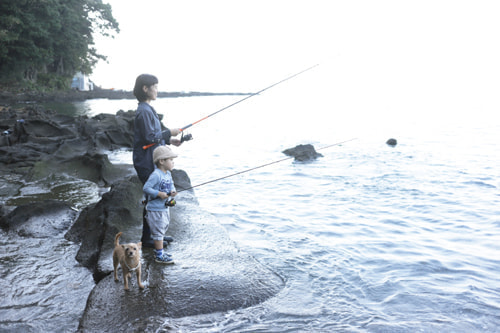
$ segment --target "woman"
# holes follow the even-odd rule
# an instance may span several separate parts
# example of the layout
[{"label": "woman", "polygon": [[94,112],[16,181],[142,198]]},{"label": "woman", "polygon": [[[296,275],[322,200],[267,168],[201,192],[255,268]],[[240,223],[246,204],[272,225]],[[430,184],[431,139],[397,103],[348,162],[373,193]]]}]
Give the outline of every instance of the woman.
[{"label": "woman", "polygon": [[[162,126],[159,116],[150,104],[152,101],[156,100],[158,91],[158,80],[155,76],[148,74],[142,74],[137,77],[133,92],[139,103],[136,112],[134,124],[134,133],[133,164],[138,176],[144,186],[150,174],[154,171],[153,154],[154,149],[160,145],[167,144],[171,144],[177,146],[181,145],[181,140],[175,138],[181,131],[179,128],[171,129],[166,128],[162,131]],[[144,247],[154,247],[154,245],[147,222],[143,218],[143,234],[141,240]],[[166,237],[166,240],[171,240],[171,238]]]}]

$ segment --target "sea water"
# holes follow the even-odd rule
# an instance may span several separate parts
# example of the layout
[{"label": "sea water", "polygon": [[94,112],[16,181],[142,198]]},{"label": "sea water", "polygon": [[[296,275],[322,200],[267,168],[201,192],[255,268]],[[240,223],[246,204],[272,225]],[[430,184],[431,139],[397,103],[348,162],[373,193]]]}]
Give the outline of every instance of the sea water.
[{"label": "sea water", "polygon": [[[500,183],[499,178],[500,150],[497,143],[500,126],[487,112],[459,112],[444,109],[442,113],[343,109],[334,108],[326,95],[303,96],[279,87],[199,122],[188,130],[195,138],[177,149],[176,168],[186,170],[195,186],[195,192],[202,207],[216,216],[237,246],[283,277],[286,286],[274,297],[256,306],[227,312],[183,318],[166,318],[159,331],[202,332],[415,332],[500,332]],[[2,306],[0,310],[0,330],[44,330],[75,331],[93,282],[90,274],[74,260],[78,246],[62,239],[48,242],[42,239],[29,242],[2,230],[0,257]],[[159,99],[152,104],[165,117],[164,122],[168,127],[183,127],[238,100],[239,96]],[[135,101],[90,100],[76,106],[86,114],[114,113],[120,109],[136,109]],[[292,158],[248,172],[252,168],[285,158],[282,150],[309,143],[323,156],[311,161],[297,162]],[[96,200],[99,189],[76,184],[88,190],[79,200],[81,206]],[[31,196],[43,198],[51,190],[44,190],[45,184],[25,184]],[[111,161],[131,163],[131,151],[121,150],[110,154]],[[384,144],[391,136],[399,141],[394,147]]]},{"label": "sea water", "polygon": [[[219,115],[191,130],[196,140],[180,148],[176,167],[187,169],[193,185],[249,169],[284,157],[281,150],[310,142],[324,156],[309,162],[296,162],[292,159],[195,188],[202,206],[216,215],[239,246],[286,279],[286,286],[277,296],[255,307],[226,313],[167,321],[166,326],[179,327],[186,331],[282,332],[287,331],[378,331],[382,332],[421,331],[449,332],[500,331],[500,292],[498,276],[500,269],[500,196],[498,135],[500,127],[487,113],[412,114],[345,114],[340,110],[325,110],[318,101],[311,106],[299,97],[300,102],[274,100],[270,108],[262,100],[242,105],[229,115]],[[183,102],[176,100],[165,106],[165,110],[175,110]],[[395,148],[384,144],[391,136],[399,140]],[[350,139],[354,140],[324,149],[329,146]]]}]

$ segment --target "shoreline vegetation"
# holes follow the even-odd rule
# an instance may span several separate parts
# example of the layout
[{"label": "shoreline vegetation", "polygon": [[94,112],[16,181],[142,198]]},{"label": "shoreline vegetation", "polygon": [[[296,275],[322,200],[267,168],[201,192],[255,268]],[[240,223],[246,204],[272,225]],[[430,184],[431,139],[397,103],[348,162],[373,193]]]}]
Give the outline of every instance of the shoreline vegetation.
[{"label": "shoreline vegetation", "polygon": [[[24,90],[11,91],[4,89],[0,89],[0,105],[7,106],[7,105],[29,103],[54,102],[68,102],[68,103],[93,99],[135,99],[135,97],[131,91],[96,88],[91,91],[80,91],[71,89],[47,92],[33,91],[22,91]],[[222,93],[208,92],[197,92],[192,91],[188,92],[158,92],[158,98],[173,98],[184,97],[207,96],[240,95],[250,95],[253,93],[242,93],[237,92],[233,93],[229,92]]]}]

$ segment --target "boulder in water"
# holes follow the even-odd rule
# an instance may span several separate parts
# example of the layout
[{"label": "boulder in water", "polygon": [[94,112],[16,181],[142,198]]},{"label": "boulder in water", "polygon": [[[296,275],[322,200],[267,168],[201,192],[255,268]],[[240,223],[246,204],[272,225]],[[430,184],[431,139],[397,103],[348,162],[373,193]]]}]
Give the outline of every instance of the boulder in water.
[{"label": "boulder in water", "polygon": [[319,153],[317,153],[313,145],[309,144],[301,145],[303,144],[300,145],[295,146],[297,147],[287,149],[283,151],[284,155],[295,157],[296,162],[297,161],[306,161],[313,160],[319,157],[322,157],[323,155]]},{"label": "boulder in water", "polygon": [[391,138],[387,140],[386,143],[388,145],[393,147],[397,145],[397,140],[393,138]]}]

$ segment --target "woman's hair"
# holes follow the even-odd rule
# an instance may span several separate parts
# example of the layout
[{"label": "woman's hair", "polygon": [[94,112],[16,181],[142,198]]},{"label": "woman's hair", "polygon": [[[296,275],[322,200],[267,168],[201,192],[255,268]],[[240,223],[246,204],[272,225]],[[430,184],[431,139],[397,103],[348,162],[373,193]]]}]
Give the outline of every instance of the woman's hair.
[{"label": "woman's hair", "polygon": [[133,92],[135,97],[136,97],[139,102],[143,102],[147,100],[148,98],[147,94],[143,91],[143,86],[150,87],[158,83],[158,79],[153,75],[147,74],[142,74],[137,77],[134,88]]}]

